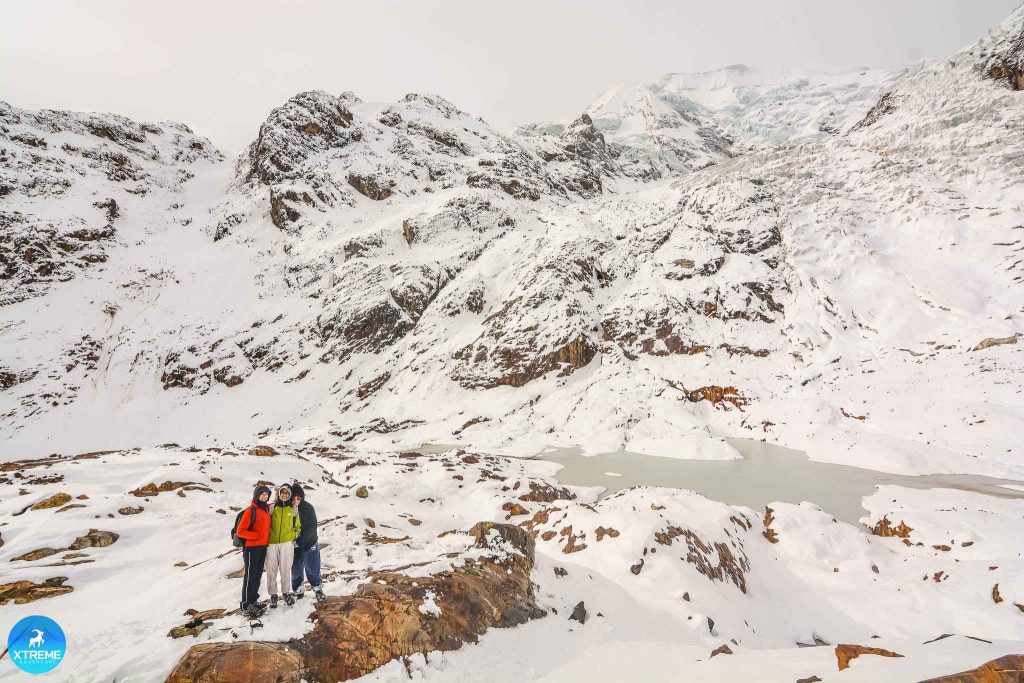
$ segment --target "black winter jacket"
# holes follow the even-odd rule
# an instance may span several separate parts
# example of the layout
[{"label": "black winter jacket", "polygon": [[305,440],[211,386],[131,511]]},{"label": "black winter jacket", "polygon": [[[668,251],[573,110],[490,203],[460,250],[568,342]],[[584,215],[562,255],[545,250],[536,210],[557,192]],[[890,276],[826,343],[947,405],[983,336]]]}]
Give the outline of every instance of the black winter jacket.
[{"label": "black winter jacket", "polygon": [[301,533],[297,540],[299,552],[305,552],[318,542],[317,530],[317,519],[314,507],[307,500],[302,500],[298,507],[300,522]]}]

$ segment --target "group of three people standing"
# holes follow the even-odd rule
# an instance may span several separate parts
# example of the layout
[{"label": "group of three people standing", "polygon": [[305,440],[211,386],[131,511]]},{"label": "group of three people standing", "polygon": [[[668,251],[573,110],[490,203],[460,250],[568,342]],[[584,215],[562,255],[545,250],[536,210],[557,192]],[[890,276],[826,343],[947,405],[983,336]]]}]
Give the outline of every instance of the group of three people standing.
[{"label": "group of three people standing", "polygon": [[299,483],[278,487],[275,502],[270,503],[271,489],[264,485],[256,486],[250,506],[240,517],[234,534],[244,540],[243,555],[244,567],[241,608],[244,615],[253,618],[260,616],[265,609],[259,602],[259,586],[265,566],[267,575],[267,588],[270,595],[270,607],[276,608],[281,597],[289,605],[304,597],[303,584],[304,574],[319,600],[324,599],[320,570],[320,554],[317,533],[317,520],[314,508],[306,499],[306,493]]}]

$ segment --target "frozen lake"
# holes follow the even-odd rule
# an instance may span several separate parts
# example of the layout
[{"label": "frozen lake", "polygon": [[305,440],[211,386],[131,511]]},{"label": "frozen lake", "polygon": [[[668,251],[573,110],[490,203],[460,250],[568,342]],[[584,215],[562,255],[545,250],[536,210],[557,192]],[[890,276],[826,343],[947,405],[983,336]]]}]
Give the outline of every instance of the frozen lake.
[{"label": "frozen lake", "polygon": [[794,503],[810,501],[842,521],[855,524],[868,513],[861,505],[861,500],[874,492],[877,486],[886,484],[921,489],[949,488],[970,491],[998,497],[1024,499],[1024,489],[1019,488],[1024,482],[971,475],[950,474],[913,476],[889,474],[856,467],[810,461],[803,452],[751,439],[726,439],[744,458],[735,460],[688,460],[658,457],[623,451],[586,456],[577,448],[553,449],[537,457],[562,465],[555,477],[563,484],[606,488],[604,496],[633,486],[660,486],[693,490],[717,501],[747,506],[758,511],[776,501]]}]

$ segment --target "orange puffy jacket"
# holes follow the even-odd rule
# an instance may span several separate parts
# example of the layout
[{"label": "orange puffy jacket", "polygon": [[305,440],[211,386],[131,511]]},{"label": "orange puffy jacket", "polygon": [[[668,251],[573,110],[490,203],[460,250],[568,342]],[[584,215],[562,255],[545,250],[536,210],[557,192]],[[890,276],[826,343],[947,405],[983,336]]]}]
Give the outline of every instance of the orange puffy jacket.
[{"label": "orange puffy jacket", "polygon": [[[244,539],[246,547],[268,546],[271,524],[271,518],[268,512],[253,502],[240,519],[236,532],[237,536]],[[249,528],[253,513],[256,517],[250,532]]]}]

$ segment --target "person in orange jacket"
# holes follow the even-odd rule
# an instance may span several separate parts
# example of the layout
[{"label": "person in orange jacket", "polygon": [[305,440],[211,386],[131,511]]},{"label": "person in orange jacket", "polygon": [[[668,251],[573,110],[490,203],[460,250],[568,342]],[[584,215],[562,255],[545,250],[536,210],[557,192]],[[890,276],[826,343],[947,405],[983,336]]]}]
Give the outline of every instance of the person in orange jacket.
[{"label": "person in orange jacket", "polygon": [[245,540],[243,551],[244,570],[241,608],[243,614],[251,618],[257,618],[264,610],[259,604],[259,588],[267,555],[271,523],[269,501],[272,492],[267,486],[256,486],[250,506],[242,515],[235,531],[236,536]]}]

